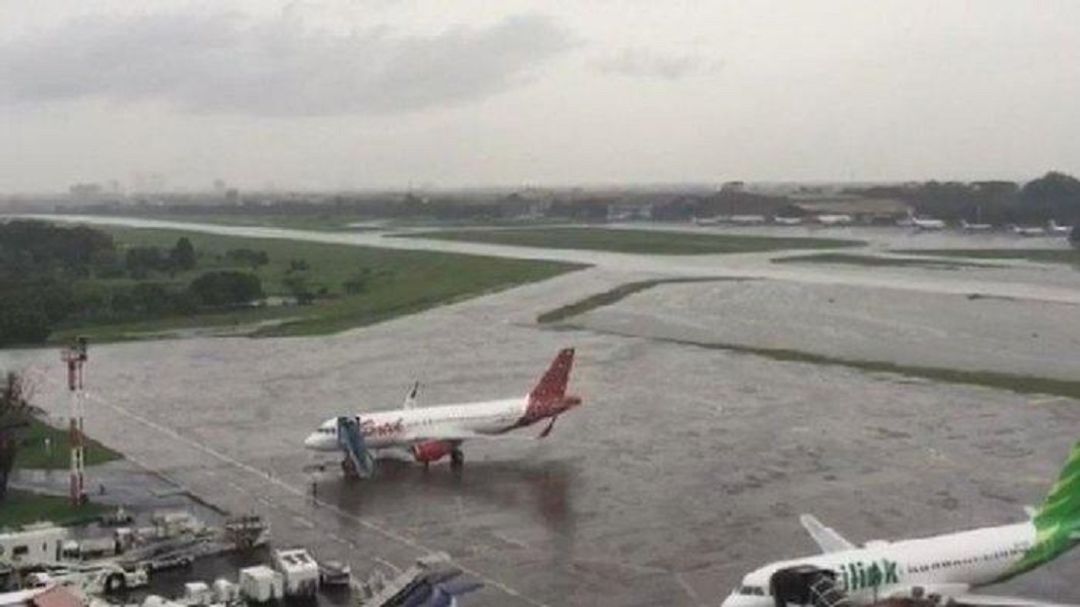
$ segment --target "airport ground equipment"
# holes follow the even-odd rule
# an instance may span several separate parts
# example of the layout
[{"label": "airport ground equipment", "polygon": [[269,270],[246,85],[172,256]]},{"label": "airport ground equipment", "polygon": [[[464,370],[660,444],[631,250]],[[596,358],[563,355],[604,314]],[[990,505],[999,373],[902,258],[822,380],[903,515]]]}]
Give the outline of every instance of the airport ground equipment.
[{"label": "airport ground equipment", "polygon": [[299,548],[277,550],[273,551],[272,560],[273,566],[283,577],[285,595],[290,598],[305,597],[313,597],[317,592],[319,585],[320,573],[318,565],[314,558],[304,549]]},{"label": "airport ground equipment", "polygon": [[258,603],[263,603],[273,600],[284,600],[283,578],[281,574],[266,566],[260,565],[239,570],[240,593],[247,600]]},{"label": "airport ground equipment", "polygon": [[369,478],[375,473],[375,458],[367,447],[358,419],[354,417],[340,416],[337,420],[337,438],[339,444],[346,455],[343,465],[347,475],[362,478]]},{"label": "airport ground equipment", "polygon": [[452,566],[448,554],[436,553],[418,559],[415,565],[388,581],[383,580],[381,574],[377,574],[367,583],[361,585],[361,596],[358,603],[362,607],[402,607],[420,605],[435,607],[449,607],[456,604],[456,598],[482,588],[482,583],[462,577],[462,571]]}]

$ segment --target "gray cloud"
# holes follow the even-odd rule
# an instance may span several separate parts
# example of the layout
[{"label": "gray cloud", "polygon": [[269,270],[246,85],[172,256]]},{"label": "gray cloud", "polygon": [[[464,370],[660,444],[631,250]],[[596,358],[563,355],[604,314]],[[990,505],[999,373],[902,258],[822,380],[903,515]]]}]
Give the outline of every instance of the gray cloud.
[{"label": "gray cloud", "polygon": [[161,13],[131,16],[103,16],[70,20],[51,31],[0,43],[0,102],[23,104],[97,97],[120,101],[163,101],[193,112],[277,115],[322,115],[356,113],[395,113],[480,100],[525,82],[536,67],[573,46],[575,41],[568,31],[547,17],[536,15],[510,17],[487,27],[454,27],[430,36],[406,35],[384,27],[372,27],[356,33],[344,34],[313,30],[288,15],[260,20],[234,13]]},{"label": "gray cloud", "polygon": [[626,48],[616,53],[593,62],[593,68],[604,74],[638,78],[677,80],[689,76],[718,70],[721,64],[693,54],[664,54],[641,48]]}]

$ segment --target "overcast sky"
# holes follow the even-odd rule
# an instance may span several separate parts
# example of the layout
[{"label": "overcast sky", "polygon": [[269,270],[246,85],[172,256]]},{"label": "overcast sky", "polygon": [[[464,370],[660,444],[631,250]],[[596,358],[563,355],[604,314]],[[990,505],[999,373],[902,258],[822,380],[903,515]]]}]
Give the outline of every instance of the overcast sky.
[{"label": "overcast sky", "polygon": [[735,179],[758,181],[1029,178],[1053,168],[1080,174],[1080,3],[1071,0],[723,1],[692,3],[641,1],[534,1],[420,2],[385,0],[147,2],[64,0],[0,0],[0,192],[65,190],[72,182],[118,180],[125,188],[158,173],[176,188],[208,188],[217,177],[242,188],[307,188],[713,182]]}]

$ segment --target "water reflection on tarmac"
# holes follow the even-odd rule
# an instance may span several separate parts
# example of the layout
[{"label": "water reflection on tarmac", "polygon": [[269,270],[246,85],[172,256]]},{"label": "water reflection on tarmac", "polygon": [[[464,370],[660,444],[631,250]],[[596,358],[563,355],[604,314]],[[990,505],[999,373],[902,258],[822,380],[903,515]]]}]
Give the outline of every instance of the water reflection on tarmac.
[{"label": "water reflection on tarmac", "polygon": [[[965,315],[969,288],[1023,296],[1003,315],[964,325],[971,334],[985,328],[987,341],[926,341],[940,361],[979,359],[977,351],[1002,331],[1020,330],[1025,313],[1052,327],[1054,311],[1038,298],[1080,302],[1080,283],[1066,267],[1036,280],[1023,268],[945,272],[776,267],[761,256],[664,259],[587,254],[599,267],[334,336],[259,340],[232,338],[114,344],[94,348],[87,376],[94,396],[87,419],[88,432],[152,470],[231,511],[263,513],[279,543],[308,546],[321,558],[349,561],[355,573],[401,568],[429,550],[446,551],[470,574],[488,584],[468,605],[716,605],[745,571],[771,560],[815,552],[796,517],[808,510],[855,541],[910,536],[1022,520],[1024,505],[1040,501],[1080,431],[1080,402],[789,362],[665,342],[687,330],[702,338],[772,340],[781,347],[797,326],[737,319],[786,318],[785,304],[827,295],[833,284],[868,291],[831,314],[802,320],[833,336],[830,348],[860,347],[886,358],[900,349],[874,346],[873,332],[884,317],[895,331],[907,321],[935,326],[918,315],[924,304],[945,320]],[[571,386],[586,399],[546,440],[467,443],[465,470],[382,460],[377,478],[360,484],[343,480],[332,467],[317,476],[317,499],[312,496],[311,456],[300,444],[315,425],[342,411],[396,407],[413,379],[422,380],[421,403],[456,402],[524,394],[559,347],[573,344],[579,351]],[[763,293],[760,285],[707,283],[658,288],[588,316],[585,330],[551,331],[533,324],[536,314],[631,280],[704,271],[719,275],[767,274],[783,297]],[[993,591],[1080,602],[1080,591],[1072,582],[1079,559],[1073,554]],[[52,350],[0,351],[0,367],[29,366],[52,379],[41,387],[41,406],[60,416],[66,411],[62,372]],[[1038,347],[1026,345],[986,359],[1031,358]],[[1073,359],[1064,334],[1053,350],[1064,367]],[[902,302],[875,289],[896,283],[905,291]],[[920,356],[918,336],[903,341],[905,356]]]}]

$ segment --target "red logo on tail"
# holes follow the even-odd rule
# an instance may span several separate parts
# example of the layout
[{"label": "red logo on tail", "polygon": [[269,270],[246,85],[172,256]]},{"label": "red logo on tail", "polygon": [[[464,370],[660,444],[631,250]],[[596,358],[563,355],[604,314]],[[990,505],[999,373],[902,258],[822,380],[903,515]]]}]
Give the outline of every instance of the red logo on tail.
[{"label": "red logo on tail", "polygon": [[528,402],[525,414],[518,423],[518,427],[529,425],[545,418],[554,417],[571,408],[580,404],[582,399],[574,396],[567,396],[566,391],[575,351],[572,347],[561,350],[537,385],[529,394]]}]

